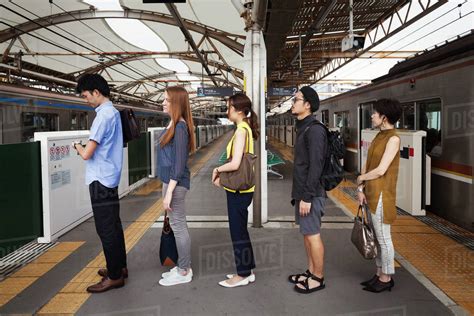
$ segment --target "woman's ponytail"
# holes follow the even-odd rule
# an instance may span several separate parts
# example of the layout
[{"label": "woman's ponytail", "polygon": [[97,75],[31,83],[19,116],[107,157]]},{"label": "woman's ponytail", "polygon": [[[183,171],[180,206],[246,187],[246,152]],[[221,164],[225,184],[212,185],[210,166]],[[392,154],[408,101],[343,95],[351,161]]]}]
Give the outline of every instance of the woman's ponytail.
[{"label": "woman's ponytail", "polygon": [[258,126],[259,128],[258,122],[258,118],[256,113],[250,108],[248,111],[247,117],[244,119],[249,125],[252,131],[253,137],[254,139],[258,139],[259,133],[259,131]]}]

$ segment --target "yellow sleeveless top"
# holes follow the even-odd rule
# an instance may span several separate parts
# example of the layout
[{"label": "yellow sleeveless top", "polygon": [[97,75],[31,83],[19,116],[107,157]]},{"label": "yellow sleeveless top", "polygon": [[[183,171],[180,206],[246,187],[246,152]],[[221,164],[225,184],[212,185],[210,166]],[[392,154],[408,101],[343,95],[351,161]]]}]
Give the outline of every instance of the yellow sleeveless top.
[{"label": "yellow sleeveless top", "polygon": [[[242,129],[247,131],[246,135],[245,152],[249,153],[254,154],[254,141],[252,131],[250,127],[247,123],[243,121],[237,125],[237,129],[233,136],[229,142],[226,148],[226,152],[227,158],[231,156],[231,152],[233,151],[233,142],[235,138],[235,134],[237,130]],[[254,192],[255,188],[255,186],[247,190],[239,191],[239,193],[249,193]],[[229,189],[225,187],[223,187],[225,190],[234,193],[237,191],[235,190]]]},{"label": "yellow sleeveless top", "polygon": [[[375,213],[380,195],[382,192],[383,212],[383,222],[386,224],[390,224],[395,220],[397,215],[396,208],[396,194],[398,173],[400,156],[399,152],[394,158],[384,175],[378,179],[365,181],[365,189],[367,201],[369,208],[372,213]],[[398,137],[395,129],[381,131],[377,134],[370,147],[369,147],[366,164],[366,173],[374,169],[379,165],[386,148],[387,143],[392,136],[396,136]]]}]

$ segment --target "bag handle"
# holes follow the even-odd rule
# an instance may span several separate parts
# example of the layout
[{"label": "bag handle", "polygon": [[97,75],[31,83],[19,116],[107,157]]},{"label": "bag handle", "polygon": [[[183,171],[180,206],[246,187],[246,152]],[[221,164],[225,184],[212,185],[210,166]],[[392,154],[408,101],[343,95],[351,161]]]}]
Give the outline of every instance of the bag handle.
[{"label": "bag handle", "polygon": [[167,215],[167,211],[165,211],[165,213],[163,223],[163,231],[165,234],[169,234],[171,231],[171,227],[169,223],[169,217]]},{"label": "bag handle", "polygon": [[364,205],[359,205],[358,211],[356,217],[359,217],[359,214],[362,213],[361,220],[362,218],[362,222],[363,226],[365,223],[372,231],[372,229],[373,226],[371,217],[368,213],[368,208],[367,204],[362,204]]}]

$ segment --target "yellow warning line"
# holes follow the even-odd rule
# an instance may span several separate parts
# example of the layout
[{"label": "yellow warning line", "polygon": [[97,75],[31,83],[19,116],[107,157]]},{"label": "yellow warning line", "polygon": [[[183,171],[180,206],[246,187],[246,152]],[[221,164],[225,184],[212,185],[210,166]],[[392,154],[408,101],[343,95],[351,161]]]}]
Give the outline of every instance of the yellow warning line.
[{"label": "yellow warning line", "polygon": [[0,307],[4,305],[32,284],[55,266],[66,258],[83,244],[85,242],[60,242],[59,244],[49,249],[43,254],[36,259],[29,263],[0,283]]},{"label": "yellow warning line", "polygon": [[[474,315],[474,256],[472,251],[463,245],[442,234],[425,223],[421,222],[410,216],[402,216],[398,215],[396,220],[392,225],[392,238],[396,251],[428,278],[439,288],[454,301],[459,305],[466,309],[469,313]],[[331,198],[335,199],[344,205],[346,209],[355,215],[359,204],[349,195],[344,192],[339,187],[327,193]],[[351,186],[350,181],[342,182],[340,186]]]},{"label": "yellow warning line", "polygon": [[160,190],[162,186],[162,183],[157,179],[151,179],[143,185],[137,190],[133,193],[133,195],[140,196],[146,196],[153,192]]},{"label": "yellow warning line", "polygon": [[[47,303],[39,310],[38,315],[47,314],[52,314],[71,315],[77,312],[90,296],[92,294],[86,293],[86,288],[90,285],[100,281],[100,277],[97,273],[97,270],[106,266],[104,257],[102,251],[97,257],[92,260],[75,276]],[[127,253],[133,248],[155,222],[161,214],[163,210],[162,205],[162,199],[160,198],[147,210],[137,219],[131,224],[127,228],[124,232]],[[224,137],[203,149],[208,151],[197,161],[191,161],[191,178],[207,163],[213,154],[213,147],[220,147],[226,138]]]}]

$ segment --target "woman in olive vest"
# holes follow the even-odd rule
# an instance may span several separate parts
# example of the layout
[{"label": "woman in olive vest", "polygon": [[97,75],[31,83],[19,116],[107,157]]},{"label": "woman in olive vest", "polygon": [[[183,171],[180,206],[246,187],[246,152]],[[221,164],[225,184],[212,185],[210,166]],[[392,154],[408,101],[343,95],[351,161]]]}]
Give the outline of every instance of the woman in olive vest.
[{"label": "woman in olive vest", "polygon": [[397,135],[395,125],[401,116],[402,110],[398,100],[381,99],[375,102],[372,120],[373,127],[380,130],[369,147],[366,164],[357,180],[358,188],[358,200],[361,205],[366,204],[369,208],[378,243],[378,254],[376,260],[377,272],[371,279],[361,283],[365,290],[378,293],[390,289],[395,285],[392,276],[394,272],[394,249],[391,237],[391,225],[396,218],[396,191],[400,154],[400,139]]}]

